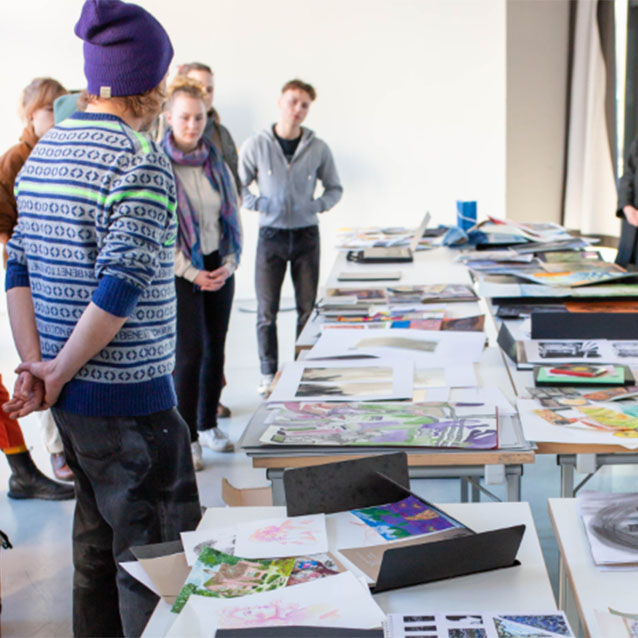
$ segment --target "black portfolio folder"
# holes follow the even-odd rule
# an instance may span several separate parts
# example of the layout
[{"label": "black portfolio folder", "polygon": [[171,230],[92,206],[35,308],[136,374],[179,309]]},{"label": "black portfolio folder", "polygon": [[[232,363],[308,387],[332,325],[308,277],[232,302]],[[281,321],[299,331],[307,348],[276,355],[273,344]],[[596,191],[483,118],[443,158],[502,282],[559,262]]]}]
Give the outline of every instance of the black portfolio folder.
[{"label": "black portfolio folder", "polygon": [[[340,512],[398,501],[411,495],[452,520],[457,520],[426,500],[410,492],[406,453],[394,453],[283,471],[288,516]],[[516,556],[525,531],[525,524],[478,533],[457,521],[461,526],[461,535],[443,540],[430,540],[406,546],[384,548],[376,582],[372,589],[373,593],[469,574],[518,565]],[[388,476],[385,472],[389,468],[394,476]]]},{"label": "black portfolio folder", "polygon": [[592,312],[571,312],[567,314],[563,312],[538,312],[534,311],[531,315],[531,339],[603,339],[638,340],[638,313],[628,312]]}]

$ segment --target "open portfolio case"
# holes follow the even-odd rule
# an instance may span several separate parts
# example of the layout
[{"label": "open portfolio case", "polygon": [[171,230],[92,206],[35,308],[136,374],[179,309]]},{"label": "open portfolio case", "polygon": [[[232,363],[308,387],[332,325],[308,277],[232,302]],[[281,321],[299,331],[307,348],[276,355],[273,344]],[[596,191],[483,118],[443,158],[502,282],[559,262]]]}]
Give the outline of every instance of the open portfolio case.
[{"label": "open portfolio case", "polygon": [[409,490],[407,455],[403,452],[287,470],[283,474],[288,516],[298,516],[322,513],[329,514],[397,502],[411,496],[458,524],[456,528],[428,536],[354,549],[343,549],[339,552],[372,580],[371,590],[375,593],[460,576],[519,565],[516,558],[525,530],[525,524],[477,533]]}]

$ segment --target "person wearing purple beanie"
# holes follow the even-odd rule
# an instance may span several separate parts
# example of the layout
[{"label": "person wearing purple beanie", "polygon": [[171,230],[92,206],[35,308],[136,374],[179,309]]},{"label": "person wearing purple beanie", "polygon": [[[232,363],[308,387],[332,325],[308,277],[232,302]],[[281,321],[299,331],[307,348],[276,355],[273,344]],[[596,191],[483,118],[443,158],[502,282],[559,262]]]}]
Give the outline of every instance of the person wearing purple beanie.
[{"label": "person wearing purple beanie", "polygon": [[162,104],[164,79],[173,54],[170,38],[157,20],[140,6],[115,0],[86,0],[74,31],[84,42],[84,68],[88,86],[86,110],[63,120],[40,139],[15,183],[19,221],[7,246],[9,254],[5,283],[12,331],[21,360],[14,395],[3,407],[14,419],[45,407],[51,407],[75,481],[77,497],[73,529],[73,631],[76,636],[140,636],[159,598],[120,567],[119,562],[132,559],[131,546],[178,540],[180,531],[194,529],[201,516],[187,426],[177,411],[173,378],[176,314],[174,272],[174,255],[177,230],[175,184],[170,163],[158,146],[140,133],[154,121]]}]

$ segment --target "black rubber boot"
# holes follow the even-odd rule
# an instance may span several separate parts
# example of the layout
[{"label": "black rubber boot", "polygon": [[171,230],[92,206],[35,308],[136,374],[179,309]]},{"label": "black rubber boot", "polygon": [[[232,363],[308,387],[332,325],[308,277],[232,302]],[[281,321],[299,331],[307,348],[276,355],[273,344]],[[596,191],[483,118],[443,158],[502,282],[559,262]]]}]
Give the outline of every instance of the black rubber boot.
[{"label": "black rubber boot", "polygon": [[29,452],[25,451],[21,453],[5,455],[8,461],[12,471],[9,481],[9,488],[8,497],[15,499],[72,500],[75,495],[73,486],[61,484],[45,476],[35,465]]}]

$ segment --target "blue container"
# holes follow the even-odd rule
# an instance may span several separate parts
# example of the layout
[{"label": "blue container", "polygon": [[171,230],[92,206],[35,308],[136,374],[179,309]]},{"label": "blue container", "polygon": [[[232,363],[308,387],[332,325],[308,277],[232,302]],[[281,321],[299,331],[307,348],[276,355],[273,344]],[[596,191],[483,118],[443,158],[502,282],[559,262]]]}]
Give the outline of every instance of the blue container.
[{"label": "blue container", "polygon": [[457,215],[457,223],[458,227],[465,231],[467,231],[477,223],[477,201],[462,201],[458,200],[456,203]]}]

